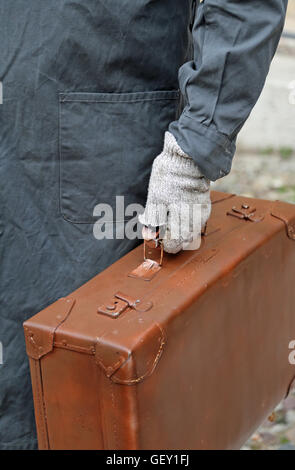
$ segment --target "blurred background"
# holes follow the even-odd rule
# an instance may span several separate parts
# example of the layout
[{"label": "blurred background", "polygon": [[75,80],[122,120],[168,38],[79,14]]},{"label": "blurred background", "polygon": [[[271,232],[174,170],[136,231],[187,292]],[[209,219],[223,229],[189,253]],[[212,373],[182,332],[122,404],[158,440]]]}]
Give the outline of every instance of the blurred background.
[{"label": "blurred background", "polygon": [[[287,16],[283,35],[273,62],[262,94],[247,122],[241,132],[238,141],[237,150],[231,174],[213,184],[212,189],[236,193],[243,195],[295,203],[295,0],[289,0]],[[278,406],[270,420],[266,420],[245,445],[242,449],[247,450],[263,450],[270,449],[295,450],[295,390],[287,399]]]}]

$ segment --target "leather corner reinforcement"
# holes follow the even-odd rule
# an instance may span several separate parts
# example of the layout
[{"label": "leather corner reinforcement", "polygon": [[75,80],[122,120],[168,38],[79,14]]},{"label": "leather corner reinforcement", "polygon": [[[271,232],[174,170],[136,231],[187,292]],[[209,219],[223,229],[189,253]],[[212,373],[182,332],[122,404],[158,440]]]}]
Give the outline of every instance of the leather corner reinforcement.
[{"label": "leather corner reinforcement", "polygon": [[53,350],[55,332],[58,328],[66,319],[70,314],[75,303],[75,299],[69,298],[61,298],[44,310],[44,318],[42,322],[43,323],[34,321],[34,317],[24,323],[24,329],[27,354],[33,359],[38,360]]},{"label": "leather corner reinforcement", "polygon": [[130,341],[129,347],[121,346],[112,342],[110,336],[106,337],[98,338],[95,349],[95,362],[103,369],[106,376],[116,383],[128,385],[137,384],[153,373],[161,357],[166,340],[166,336],[162,327],[154,322],[141,336],[139,336],[134,344]]}]

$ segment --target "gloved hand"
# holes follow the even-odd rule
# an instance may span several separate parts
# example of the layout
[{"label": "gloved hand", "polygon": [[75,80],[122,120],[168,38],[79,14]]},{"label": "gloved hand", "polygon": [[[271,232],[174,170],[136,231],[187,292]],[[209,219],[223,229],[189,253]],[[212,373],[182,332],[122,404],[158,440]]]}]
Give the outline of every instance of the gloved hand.
[{"label": "gloved hand", "polygon": [[161,238],[164,232],[163,244],[165,252],[176,253],[183,249],[198,249],[200,242],[200,235],[210,215],[211,210],[210,191],[210,181],[202,175],[191,157],[185,154],[179,146],[171,133],[166,131],[163,151],[154,161],[150,178],[147,201],[144,213],[139,216],[139,221],[148,228],[143,228],[143,238],[150,238],[150,228],[161,227]]}]

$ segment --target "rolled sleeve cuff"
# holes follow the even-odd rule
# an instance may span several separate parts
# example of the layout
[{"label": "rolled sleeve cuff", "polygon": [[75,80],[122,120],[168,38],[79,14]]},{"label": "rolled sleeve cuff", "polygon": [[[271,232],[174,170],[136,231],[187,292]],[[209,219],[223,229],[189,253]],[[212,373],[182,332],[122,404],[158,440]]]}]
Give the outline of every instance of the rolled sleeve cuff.
[{"label": "rolled sleeve cuff", "polygon": [[168,129],[174,136],[178,144],[185,153],[192,157],[205,177],[212,181],[214,181],[226,175],[230,172],[233,158],[236,148],[235,141],[231,141],[227,136],[219,132],[212,126],[209,127],[201,124],[184,111],[177,122],[175,121],[170,124]]}]

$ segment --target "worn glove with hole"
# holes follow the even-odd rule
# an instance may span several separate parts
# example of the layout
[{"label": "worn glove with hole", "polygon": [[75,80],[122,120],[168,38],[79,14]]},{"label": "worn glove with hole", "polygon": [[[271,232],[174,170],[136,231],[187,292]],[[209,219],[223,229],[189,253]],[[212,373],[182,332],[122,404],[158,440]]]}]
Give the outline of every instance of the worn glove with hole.
[{"label": "worn glove with hole", "polygon": [[191,157],[185,154],[179,146],[171,133],[166,131],[163,151],[154,161],[150,178],[147,201],[144,213],[139,216],[139,221],[148,228],[143,228],[143,237],[148,238],[149,229],[159,227],[163,238],[164,250],[169,253],[176,253],[183,249],[195,249],[199,248],[201,231],[205,226],[211,212],[210,189],[210,181],[202,175]]}]

